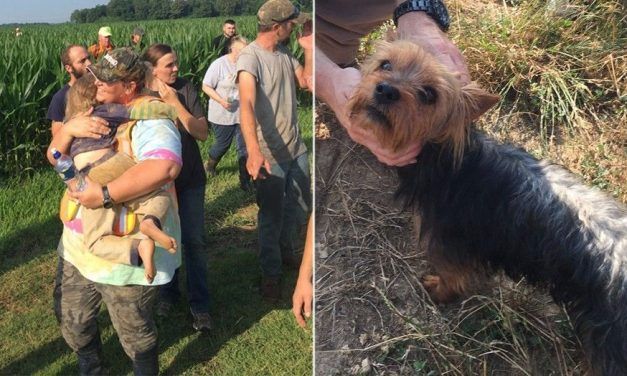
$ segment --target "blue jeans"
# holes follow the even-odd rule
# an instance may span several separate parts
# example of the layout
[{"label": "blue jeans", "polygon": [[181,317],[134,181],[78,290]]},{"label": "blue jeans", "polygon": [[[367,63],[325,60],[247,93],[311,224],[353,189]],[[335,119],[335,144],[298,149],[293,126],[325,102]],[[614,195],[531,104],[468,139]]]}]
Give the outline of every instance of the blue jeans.
[{"label": "blue jeans", "polygon": [[[204,222],[204,209],[205,185],[199,187],[189,188],[182,191],[177,191],[181,229],[182,248],[186,270],[186,278],[188,297],[191,310],[195,313],[209,313],[210,296],[208,286],[208,252],[205,241]],[[179,270],[178,268],[171,282],[160,288],[160,299],[170,303],[175,303],[181,295],[178,284]]]},{"label": "blue jeans", "polygon": [[270,177],[255,180],[256,186],[257,203],[259,207],[258,220],[260,252],[259,257],[263,275],[269,277],[279,277],[282,272],[282,256],[290,256],[303,251],[307,221],[311,210],[312,197],[311,192],[311,182],[307,154],[303,154],[291,161],[271,165]]},{"label": "blue jeans", "polygon": [[211,123],[215,136],[215,141],[209,151],[209,157],[215,161],[219,161],[228,150],[235,136],[236,141],[236,146],[238,158],[247,157],[246,147],[240,128],[240,124],[228,125],[222,125]]}]

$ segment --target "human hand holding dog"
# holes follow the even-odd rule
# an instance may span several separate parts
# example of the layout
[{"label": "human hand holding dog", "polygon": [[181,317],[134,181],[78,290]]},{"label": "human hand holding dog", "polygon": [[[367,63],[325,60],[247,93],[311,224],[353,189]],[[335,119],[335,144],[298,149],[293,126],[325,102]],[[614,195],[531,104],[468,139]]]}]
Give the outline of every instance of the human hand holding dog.
[{"label": "human hand holding dog", "polygon": [[381,162],[391,166],[401,166],[413,163],[422,145],[418,143],[413,144],[399,151],[395,151],[384,147],[376,136],[367,130],[352,124],[348,107],[348,102],[362,77],[358,70],[351,67],[342,69],[329,59],[322,51],[318,50],[316,54],[316,72],[317,78],[316,95],[331,107],[339,121],[346,130],[352,140],[368,148],[377,158]]},{"label": "human hand holding dog", "polygon": [[424,12],[410,12],[405,14],[398,19],[398,27],[397,31],[400,35],[402,39],[406,39],[414,42],[431,54],[452,73],[458,76],[463,87],[471,81],[466,62],[460,51],[440,28],[434,20]]}]

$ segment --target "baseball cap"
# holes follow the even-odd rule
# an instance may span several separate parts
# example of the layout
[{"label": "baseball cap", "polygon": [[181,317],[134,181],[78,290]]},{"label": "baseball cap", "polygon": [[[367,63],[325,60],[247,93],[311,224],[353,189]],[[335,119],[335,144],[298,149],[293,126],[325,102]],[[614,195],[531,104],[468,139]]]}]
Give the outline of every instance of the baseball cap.
[{"label": "baseball cap", "polygon": [[110,36],[112,35],[111,28],[108,26],[104,26],[100,28],[98,32],[98,35],[106,36]]},{"label": "baseball cap", "polygon": [[257,14],[258,24],[262,26],[269,26],[275,23],[279,23],[291,20],[299,24],[302,24],[311,19],[311,15],[308,13],[302,13],[298,7],[293,4],[288,0],[269,0],[260,7]]},{"label": "baseball cap", "polygon": [[88,70],[99,80],[104,82],[111,83],[123,80],[129,80],[142,81],[145,76],[146,66],[137,53],[132,49],[128,47],[124,47],[115,49],[104,55],[100,61],[87,67]]},{"label": "baseball cap", "polygon": [[132,33],[132,35],[136,35],[143,36],[145,33],[144,29],[140,27],[135,27]]}]

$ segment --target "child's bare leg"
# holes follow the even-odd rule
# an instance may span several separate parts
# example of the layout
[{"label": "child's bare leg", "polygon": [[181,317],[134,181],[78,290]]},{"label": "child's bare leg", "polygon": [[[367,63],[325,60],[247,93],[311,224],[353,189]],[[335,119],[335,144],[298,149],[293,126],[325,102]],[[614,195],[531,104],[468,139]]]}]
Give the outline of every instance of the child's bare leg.
[{"label": "child's bare leg", "polygon": [[175,239],[164,232],[161,229],[157,224],[158,219],[153,216],[145,216],[140,225],[140,232],[152,239],[160,245],[171,253],[175,253],[177,249],[177,244]]},{"label": "child's bare leg", "polygon": [[154,263],[154,259],[155,243],[152,239],[144,239],[139,242],[138,248],[138,253],[141,259],[144,266],[145,272],[145,279],[151,284],[154,279],[156,272]]}]

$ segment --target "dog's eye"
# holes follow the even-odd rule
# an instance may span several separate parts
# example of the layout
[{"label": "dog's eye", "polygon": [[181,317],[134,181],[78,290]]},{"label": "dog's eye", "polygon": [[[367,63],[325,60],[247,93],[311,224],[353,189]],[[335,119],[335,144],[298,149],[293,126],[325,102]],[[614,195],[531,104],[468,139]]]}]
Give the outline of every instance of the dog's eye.
[{"label": "dog's eye", "polygon": [[380,69],[388,71],[390,71],[392,70],[392,66],[389,60],[383,60],[380,65]]},{"label": "dog's eye", "polygon": [[433,88],[429,86],[426,86],[419,90],[418,90],[417,94],[418,98],[423,104],[430,105],[435,103],[437,99],[437,92]]}]

